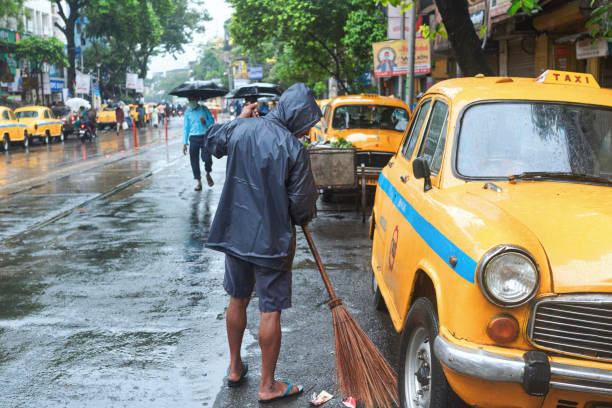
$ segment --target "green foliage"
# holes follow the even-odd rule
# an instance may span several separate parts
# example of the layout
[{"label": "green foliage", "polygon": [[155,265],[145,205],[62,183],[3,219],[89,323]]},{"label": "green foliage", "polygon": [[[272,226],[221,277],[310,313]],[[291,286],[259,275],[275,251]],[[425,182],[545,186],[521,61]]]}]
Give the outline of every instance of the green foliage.
[{"label": "green foliage", "polygon": [[42,67],[42,63],[63,67],[69,65],[64,50],[64,44],[55,37],[51,37],[47,40],[37,36],[29,36],[22,39],[16,46],[15,53],[18,58],[22,58],[30,61],[36,71],[39,72]]},{"label": "green foliage", "polygon": [[21,15],[23,8],[24,0],[0,0],[0,18],[9,17],[18,17]]},{"label": "green foliage", "polygon": [[343,138],[339,138],[338,140],[331,143],[331,147],[336,148],[344,149],[345,148],[352,148],[355,146],[350,142]]},{"label": "green foliage", "polygon": [[587,21],[586,26],[590,34],[594,38],[602,38],[610,41],[612,38],[612,2],[608,1],[603,1],[591,0],[590,6],[594,8],[591,14],[591,18]]},{"label": "green foliage", "polygon": [[[269,76],[275,76],[279,81],[288,83],[303,81],[312,86],[326,77],[333,76],[339,81],[339,86],[346,91],[345,83],[352,83],[361,72],[360,68],[371,64],[372,57],[371,42],[383,39],[386,27],[382,14],[371,0],[349,0],[345,1],[325,0],[228,0],[235,10],[230,26],[233,39],[244,49],[251,54],[261,54],[264,45],[269,43],[274,44],[277,61],[273,70],[269,71]],[[275,56],[270,53],[267,58]]]},{"label": "green foliage", "polygon": [[171,97],[168,93],[179,85],[188,80],[188,74],[185,72],[174,72],[162,77],[155,78],[147,82],[147,84],[151,89],[151,93],[146,96],[148,100],[152,100],[158,102],[171,100]]}]

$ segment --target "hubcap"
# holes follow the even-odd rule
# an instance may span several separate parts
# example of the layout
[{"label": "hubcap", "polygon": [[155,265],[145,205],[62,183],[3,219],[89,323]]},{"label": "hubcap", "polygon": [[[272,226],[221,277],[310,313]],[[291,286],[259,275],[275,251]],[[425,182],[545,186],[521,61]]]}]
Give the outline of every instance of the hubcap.
[{"label": "hubcap", "polygon": [[430,406],[431,378],[430,374],[431,366],[431,361],[429,339],[424,328],[420,327],[415,329],[411,336],[406,355],[404,379],[404,388],[406,399],[406,406],[412,408],[427,408]]}]

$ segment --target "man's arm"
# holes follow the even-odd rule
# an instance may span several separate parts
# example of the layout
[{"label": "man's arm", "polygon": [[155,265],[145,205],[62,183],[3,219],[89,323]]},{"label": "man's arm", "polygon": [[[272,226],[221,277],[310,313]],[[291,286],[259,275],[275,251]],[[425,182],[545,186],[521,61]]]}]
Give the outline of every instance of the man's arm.
[{"label": "man's arm", "polygon": [[318,195],[311,170],[309,157],[307,151],[301,147],[294,164],[290,171],[287,189],[289,201],[289,210],[292,221],[295,225],[304,226],[314,217],[315,209],[315,205]]}]

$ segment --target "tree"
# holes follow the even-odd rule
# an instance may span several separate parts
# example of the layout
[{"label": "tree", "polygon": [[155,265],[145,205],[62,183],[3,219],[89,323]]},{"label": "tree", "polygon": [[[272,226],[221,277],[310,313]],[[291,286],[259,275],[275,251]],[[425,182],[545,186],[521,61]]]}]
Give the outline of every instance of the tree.
[{"label": "tree", "polygon": [[[74,84],[76,75],[75,66],[76,55],[75,34],[75,27],[77,19],[82,16],[82,11],[86,4],[91,3],[91,0],[51,0],[58,8],[58,13],[64,24],[64,26],[57,23],[54,25],[60,29],[66,38],[67,46],[68,76],[67,81],[67,85],[71,92],[74,93]],[[64,5],[68,5],[68,10],[65,10]]]},{"label": "tree", "polygon": [[0,0],[0,18],[9,17],[17,17],[22,13],[24,0]]},{"label": "tree", "polygon": [[[38,75],[39,80],[38,84],[42,84],[43,63],[63,67],[69,64],[64,53],[64,47],[63,43],[54,37],[48,39],[44,39],[36,36],[28,36],[21,40],[16,46],[15,53],[18,58],[28,60],[30,64],[32,73]],[[36,89],[37,103],[40,103],[40,97],[37,85]]]},{"label": "tree", "polygon": [[[285,54],[292,58],[284,58],[279,54],[276,68],[279,78],[291,78],[295,80],[308,80],[309,86],[329,76],[337,78],[340,89],[348,93],[350,84],[371,65],[371,49],[365,50],[372,44],[362,45],[369,40],[377,41],[383,39],[386,27],[382,13],[370,0],[351,0],[338,2],[333,0],[229,0],[235,11],[230,27],[233,39],[247,50],[257,53],[266,42],[271,42]],[[354,40],[361,35],[362,41]]]}]

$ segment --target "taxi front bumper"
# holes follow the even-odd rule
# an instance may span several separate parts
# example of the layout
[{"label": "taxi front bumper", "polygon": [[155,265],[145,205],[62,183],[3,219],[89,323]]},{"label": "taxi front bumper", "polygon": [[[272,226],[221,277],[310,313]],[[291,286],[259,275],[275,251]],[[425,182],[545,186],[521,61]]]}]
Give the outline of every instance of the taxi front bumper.
[{"label": "taxi front bumper", "polygon": [[434,342],[434,353],[443,365],[461,374],[490,381],[520,383],[528,395],[541,396],[545,395],[550,388],[577,392],[612,396],[612,370],[560,363],[551,360],[545,353],[538,351],[528,351],[521,357],[511,357],[502,355],[486,350],[467,347],[455,344],[438,334]]}]

